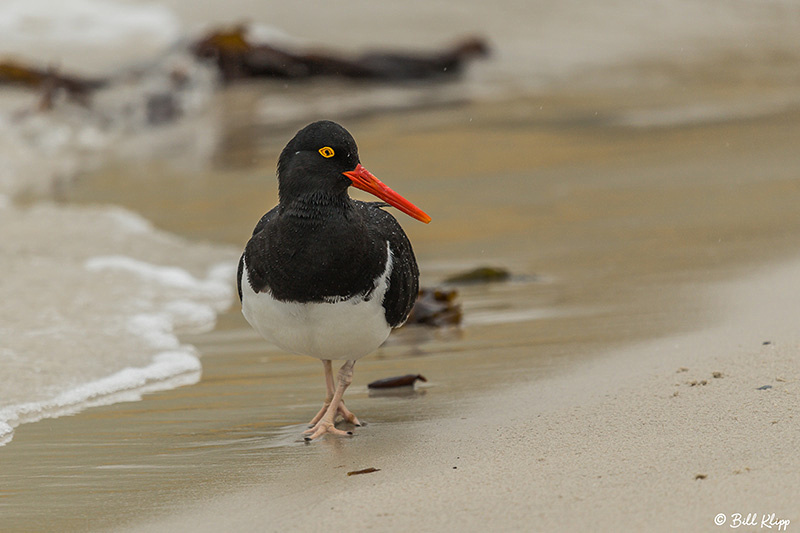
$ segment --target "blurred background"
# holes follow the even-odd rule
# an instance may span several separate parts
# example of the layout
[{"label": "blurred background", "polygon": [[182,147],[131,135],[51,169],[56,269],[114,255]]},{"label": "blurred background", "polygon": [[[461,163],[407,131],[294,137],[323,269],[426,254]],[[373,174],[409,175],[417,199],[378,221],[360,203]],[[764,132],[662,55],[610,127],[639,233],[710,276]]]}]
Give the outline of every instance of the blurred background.
[{"label": "blurred background", "polygon": [[[323,115],[342,120],[398,111],[482,103],[514,102],[512,113],[517,120],[607,121],[638,127],[672,125],[780,111],[796,104],[798,6],[790,0],[755,2],[744,0],[721,4],[699,0],[591,4],[584,2],[414,2],[400,6],[386,2],[328,5],[246,1],[220,2],[78,0],[65,4],[43,0],[5,0],[0,8],[2,76],[5,134],[13,138],[3,143],[4,166],[1,192],[12,196],[56,188],[87,168],[94,155],[106,161],[126,155],[137,161],[170,159],[179,165],[212,163],[221,169],[245,165],[272,165],[275,148],[297,127]],[[342,66],[330,67],[328,75],[310,76],[289,66],[275,77],[232,73],[233,82],[220,81],[231,69],[215,67],[220,48],[197,54],[194,46],[217,31],[232,37],[237,31],[243,42],[228,39],[229,52],[237,47],[269,45],[296,55],[317,54],[356,61],[367,52],[442,54],[470,37],[483,44],[482,53],[464,54],[460,71],[421,81],[396,69],[397,78],[350,78]],[[83,80],[85,88],[45,90],[48,84],[33,73],[15,72],[15,66]],[[52,108],[46,118],[19,115],[46,105]],[[24,165],[42,165],[22,179]],[[39,161],[35,151],[47,149],[47,161]]]}]

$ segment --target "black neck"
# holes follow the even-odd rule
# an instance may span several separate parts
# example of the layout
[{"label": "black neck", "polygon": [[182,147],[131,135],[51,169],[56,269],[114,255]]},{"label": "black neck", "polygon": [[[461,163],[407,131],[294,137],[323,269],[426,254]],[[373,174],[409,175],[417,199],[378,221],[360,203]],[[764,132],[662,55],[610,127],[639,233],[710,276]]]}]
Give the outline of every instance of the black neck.
[{"label": "black neck", "polygon": [[347,194],[332,194],[327,191],[314,191],[298,196],[289,198],[281,197],[280,204],[281,215],[305,221],[322,223],[329,222],[338,215],[347,217],[353,210],[353,202]]}]

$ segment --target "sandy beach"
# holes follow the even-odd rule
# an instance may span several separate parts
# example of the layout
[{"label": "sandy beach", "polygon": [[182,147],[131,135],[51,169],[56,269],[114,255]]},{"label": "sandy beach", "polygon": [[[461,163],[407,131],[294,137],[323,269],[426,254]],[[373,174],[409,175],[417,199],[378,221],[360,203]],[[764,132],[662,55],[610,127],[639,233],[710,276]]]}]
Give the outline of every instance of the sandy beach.
[{"label": "sandy beach", "polygon": [[[702,0],[652,6],[625,1],[612,8],[556,4],[415,3],[365,9],[357,2],[325,7],[302,19],[291,4],[244,0],[198,6],[185,0],[140,2],[31,0],[0,7],[6,54],[91,74],[149,62],[154,72],[113,85],[88,106],[58,102],[51,112],[36,111],[37,95],[14,88],[0,94],[0,310],[0,532],[115,532],[388,531],[794,531],[800,528],[800,328],[800,111],[796,5],[780,0],[730,6],[724,12]],[[506,268],[511,279],[496,283],[451,285],[463,307],[463,323],[453,328],[404,327],[357,366],[346,404],[365,423],[352,437],[303,442],[304,423],[319,409],[324,385],[319,361],[283,353],[259,337],[243,319],[235,294],[235,262],[257,219],[277,202],[275,163],[281,149],[299,126],[322,117],[339,121],[356,137],[364,166],[433,217],[428,226],[397,215],[413,243],[424,287],[440,286],[447,277],[481,266]],[[217,84],[209,68],[163,52],[168,43],[185,43],[200,27],[226,19],[253,22],[255,35],[278,35],[286,44],[352,52],[369,47],[434,47],[470,31],[491,37],[492,57],[470,67],[462,80],[439,84],[359,85],[337,79]],[[169,86],[174,60],[189,81],[177,89],[183,115],[163,125],[146,124],[142,97]],[[410,373],[428,378],[414,388],[381,395],[366,388],[372,380]],[[339,27],[359,28],[345,40]]]},{"label": "sandy beach", "polygon": [[[763,270],[743,280],[707,285],[700,293],[718,304],[718,324],[693,333],[676,335],[605,354],[557,375],[527,384],[466,395],[448,417],[370,428],[351,440],[316,443],[321,449],[280,472],[262,472],[267,479],[253,487],[204,500],[171,517],[123,529],[127,531],[250,531],[325,530],[338,523],[359,531],[485,531],[712,531],[736,528],[737,516],[758,515],[754,523],[740,530],[793,530],[798,521],[797,488],[800,461],[797,456],[798,334],[794,319],[800,294],[797,277],[798,261]],[[378,472],[349,477],[346,472],[378,467]]]},{"label": "sandy beach", "polygon": [[[611,231],[617,238],[612,249],[571,246],[564,241],[587,238],[582,232],[561,231],[551,242],[535,231],[541,261],[561,245],[572,251],[543,272],[561,274],[558,299],[602,306],[603,310],[527,323],[540,336],[518,350],[537,352],[536,364],[512,358],[507,372],[481,371],[481,359],[499,357],[502,333],[472,332],[477,337],[496,341],[463,351],[447,381],[425,391],[424,405],[396,406],[372,415],[393,420],[361,428],[353,439],[334,439],[295,448],[291,455],[254,473],[251,486],[204,497],[167,517],[137,523],[124,531],[248,531],[323,530],[341,522],[359,531],[452,530],[548,531],[577,530],[715,531],[732,528],[752,514],[756,522],[736,529],[755,531],[771,526],[789,531],[798,524],[798,430],[797,411],[800,338],[797,328],[800,264],[795,256],[798,216],[782,202],[795,200],[800,188],[791,177],[799,167],[794,142],[798,120],[783,113],[761,120],[734,121],[704,126],[617,132],[614,148],[634,155],[597,168],[593,179],[579,172],[572,177],[588,181],[581,187],[565,177],[570,193],[565,219],[603,220],[593,206],[613,219],[599,233]],[[427,375],[437,374],[436,354],[414,362]],[[675,175],[668,183],[643,179],[646,173]],[[569,164],[580,161],[580,148],[570,144]],[[365,363],[368,380],[383,362]],[[346,473],[376,467],[377,472],[349,477]],[[510,143],[495,130],[498,151]],[[367,404],[363,392],[354,399],[354,409]],[[528,376],[521,382],[508,374]],[[626,168],[633,158],[637,171]]]},{"label": "sandy beach", "polygon": [[[321,379],[316,361],[283,354],[256,337],[233,306],[212,332],[183,337],[200,351],[204,377],[195,385],[147,395],[141,401],[94,408],[75,415],[20,426],[3,453],[4,526],[7,531],[41,531],[58,522],[62,531],[250,531],[323,530],[341,521],[358,530],[591,530],[714,531],[721,512],[730,526],[737,513],[768,515],[797,524],[797,418],[799,265],[795,254],[800,233],[797,138],[800,122],[795,112],[693,125],[644,128],[620,125],[635,109],[606,107],[609,118],[566,130],[563,123],[537,120],[522,128],[510,117],[540,104],[520,101],[361,119],[352,128],[365,133],[362,148],[373,167],[390,166],[398,151],[436,140],[442,151],[492,138],[486,156],[508,176],[508,190],[492,198],[493,184],[471,178],[469,190],[452,182],[474,163],[465,159],[448,174],[425,160],[410,163],[417,178],[451,180],[439,199],[431,192],[438,220],[423,232],[410,225],[426,284],[490,256],[524,277],[510,283],[460,288],[466,322],[459,331],[401,330],[376,354],[360,362],[347,404],[368,423],[351,438],[326,438],[307,446],[300,437],[302,421],[317,409]],[[242,223],[193,214],[191,197],[179,216],[149,211],[160,190],[142,186],[138,193],[98,198],[142,212],[167,231],[203,234],[204,224],[234,243]],[[430,381],[406,395],[379,397],[367,393],[368,381],[409,372],[423,373]],[[497,240],[494,226],[464,238],[463,212],[474,208],[511,236]],[[71,202],[78,204],[98,197],[98,176],[76,185]],[[542,207],[521,212],[509,198],[534,186]],[[393,139],[391,145],[369,142],[376,130]],[[572,109],[596,108],[601,102],[572,101]],[[212,191],[230,178],[197,182]],[[513,146],[540,147],[509,158]],[[368,468],[380,471],[350,476],[346,473]],[[526,186],[530,173],[543,177]],[[187,219],[200,221],[187,231]]]}]

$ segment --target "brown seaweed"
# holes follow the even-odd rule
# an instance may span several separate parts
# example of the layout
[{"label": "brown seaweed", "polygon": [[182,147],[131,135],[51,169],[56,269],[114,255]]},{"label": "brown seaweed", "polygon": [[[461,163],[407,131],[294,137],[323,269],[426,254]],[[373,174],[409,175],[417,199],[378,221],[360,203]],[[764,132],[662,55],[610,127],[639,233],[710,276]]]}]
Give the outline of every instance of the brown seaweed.
[{"label": "brown seaweed", "polygon": [[486,283],[502,281],[506,281],[510,279],[511,275],[509,271],[500,267],[483,266],[445,278],[444,283],[453,284],[465,284]]},{"label": "brown seaweed", "polygon": [[256,45],[247,39],[245,26],[238,26],[230,29],[222,29],[214,30],[192,44],[191,51],[198,59],[210,59],[214,61],[224,81],[228,82],[241,79],[260,77],[295,78],[300,78],[308,76],[308,69],[292,54],[266,44]]},{"label": "brown seaweed", "polygon": [[[265,43],[252,42],[247,35],[247,26],[239,26],[212,30],[189,45],[189,50],[198,60],[212,61],[225,82],[259,78],[300,79],[325,76],[332,76],[354,80],[400,81],[451,78],[461,72],[468,61],[488,54],[489,47],[483,39],[475,37],[465,39],[453,45],[434,50],[410,52],[398,51],[372,51],[350,57],[341,53],[324,50],[291,50]],[[43,68],[12,60],[0,60],[0,85],[14,85],[40,91],[39,111],[52,109],[60,95],[65,95],[69,100],[88,107],[94,92],[112,83],[118,75],[94,78],[63,72],[53,68]],[[173,93],[168,92],[149,96],[145,106],[149,124],[159,124],[174,121],[182,114]],[[185,74],[173,72],[173,88],[179,88],[186,78]]]},{"label": "brown seaweed", "polygon": [[368,384],[368,388],[373,389],[382,389],[413,386],[417,380],[427,383],[427,379],[423,376],[419,374],[406,374],[408,375],[387,378],[379,379]]},{"label": "brown seaweed", "polygon": [[96,78],[90,78],[73,75],[60,74],[55,68],[41,69],[18,62],[9,60],[0,61],[0,84],[15,85],[43,91],[40,109],[50,109],[57,94],[63,91],[72,100],[84,105],[88,104],[92,92],[106,85],[108,80]]},{"label": "brown seaweed", "polygon": [[354,79],[391,81],[412,80],[425,80],[460,74],[467,61],[488,55],[489,49],[485,41],[476,37],[469,37],[449,47],[439,50],[423,52],[408,52],[380,51],[368,52],[353,58],[343,58],[329,53],[305,54],[301,56],[304,62],[309,65],[312,74],[344,77]]},{"label": "brown seaweed", "polygon": [[372,467],[354,471],[347,472],[347,476],[366,474],[380,471],[380,469]]},{"label": "brown seaweed", "polygon": [[483,39],[476,37],[467,38],[449,47],[438,50],[413,52],[391,51],[373,51],[347,58],[340,53],[323,50],[294,51],[265,43],[255,43],[248,40],[246,26],[241,25],[228,29],[215,29],[196,41],[190,48],[197,58],[214,60],[223,79],[227,82],[250,78],[306,78],[318,76],[332,76],[360,80],[382,80],[387,81],[432,79],[445,76],[450,77],[461,72],[467,61],[488,55],[489,47]]},{"label": "brown seaweed", "polygon": [[405,324],[419,324],[437,327],[454,326],[460,324],[462,319],[462,310],[457,298],[459,293],[455,290],[447,290],[436,288],[421,288],[417,298]]},{"label": "brown seaweed", "polygon": [[404,54],[394,53],[371,53],[361,56],[357,61],[361,66],[369,70],[371,77],[385,80],[394,79],[427,79],[439,76],[460,74],[466,62],[475,58],[484,57],[489,54],[489,48],[484,40],[476,37],[469,37],[444,50],[427,53],[408,53]]}]

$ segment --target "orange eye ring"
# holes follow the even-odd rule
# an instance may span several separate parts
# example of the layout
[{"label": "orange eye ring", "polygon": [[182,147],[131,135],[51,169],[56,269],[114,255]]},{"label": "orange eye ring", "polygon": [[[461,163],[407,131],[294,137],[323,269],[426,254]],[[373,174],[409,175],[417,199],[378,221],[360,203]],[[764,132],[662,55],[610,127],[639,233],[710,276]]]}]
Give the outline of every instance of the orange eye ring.
[{"label": "orange eye ring", "polygon": [[330,147],[326,146],[319,149],[319,153],[325,158],[330,158],[334,156],[335,154],[334,150]]}]

